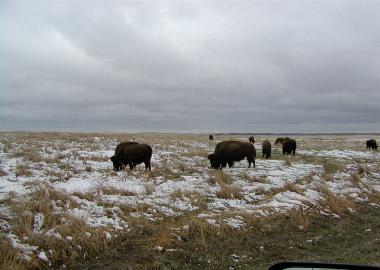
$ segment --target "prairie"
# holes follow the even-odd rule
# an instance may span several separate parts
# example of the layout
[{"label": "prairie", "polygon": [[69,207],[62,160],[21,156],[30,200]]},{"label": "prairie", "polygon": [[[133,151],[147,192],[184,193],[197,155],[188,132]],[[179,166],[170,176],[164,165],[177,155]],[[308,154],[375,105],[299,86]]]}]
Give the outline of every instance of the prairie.
[{"label": "prairie", "polygon": [[[291,136],[298,141],[296,155],[284,157],[279,146],[273,146],[276,136],[255,135],[257,153],[256,168],[249,168],[246,160],[235,163],[234,167],[219,171],[210,169],[207,155],[213,151],[217,142],[228,139],[248,141],[248,135],[215,135],[211,142],[206,134],[180,134],[46,133],[4,132],[0,135],[0,269],[108,269],[229,269],[264,269],[272,263],[283,260],[312,260],[367,264],[379,264],[380,220],[380,152],[365,149],[366,135],[307,135]],[[152,171],[145,171],[143,163],[133,170],[114,172],[110,159],[117,144],[122,141],[135,141],[152,145]],[[266,138],[272,142],[272,159],[261,159],[261,144]],[[378,141],[380,136],[371,136]]]}]

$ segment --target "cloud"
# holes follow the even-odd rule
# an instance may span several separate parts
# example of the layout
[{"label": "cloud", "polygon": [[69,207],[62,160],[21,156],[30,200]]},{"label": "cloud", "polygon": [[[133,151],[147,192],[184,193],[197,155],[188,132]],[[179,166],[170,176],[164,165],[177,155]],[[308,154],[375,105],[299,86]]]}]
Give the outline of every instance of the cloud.
[{"label": "cloud", "polygon": [[0,8],[0,56],[2,60],[0,64],[0,119],[3,130],[123,131],[202,132],[214,131],[235,132],[379,132],[380,64],[377,60],[380,42],[378,18],[380,14],[380,6],[376,2],[346,1],[323,1],[313,2],[289,1],[285,2],[271,1],[123,1],[71,1],[46,3],[42,1],[2,1]]}]

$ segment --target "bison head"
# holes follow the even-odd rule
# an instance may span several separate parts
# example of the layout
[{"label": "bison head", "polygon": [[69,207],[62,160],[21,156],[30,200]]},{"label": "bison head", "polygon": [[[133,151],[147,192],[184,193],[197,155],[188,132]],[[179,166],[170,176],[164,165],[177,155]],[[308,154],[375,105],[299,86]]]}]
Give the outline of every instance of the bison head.
[{"label": "bison head", "polygon": [[275,145],[279,144],[278,143],[282,144],[284,142],[284,138],[277,138],[275,142]]},{"label": "bison head", "polygon": [[216,169],[220,169],[221,162],[215,153],[208,155],[208,159],[210,160],[211,167]]},{"label": "bison head", "polygon": [[123,165],[121,161],[117,158],[114,156],[113,156],[110,158],[113,163],[113,167],[115,171],[120,171],[122,169]]}]

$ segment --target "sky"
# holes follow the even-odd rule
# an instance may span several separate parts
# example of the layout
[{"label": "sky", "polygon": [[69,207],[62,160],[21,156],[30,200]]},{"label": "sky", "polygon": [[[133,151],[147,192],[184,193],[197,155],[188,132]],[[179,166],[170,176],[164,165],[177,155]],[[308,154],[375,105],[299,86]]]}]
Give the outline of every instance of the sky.
[{"label": "sky", "polygon": [[273,1],[269,0],[257,1],[142,1],[20,0],[16,1],[0,0],[0,131],[74,131],[125,132],[268,132],[273,133],[300,132],[380,132],[380,2],[367,0]]}]

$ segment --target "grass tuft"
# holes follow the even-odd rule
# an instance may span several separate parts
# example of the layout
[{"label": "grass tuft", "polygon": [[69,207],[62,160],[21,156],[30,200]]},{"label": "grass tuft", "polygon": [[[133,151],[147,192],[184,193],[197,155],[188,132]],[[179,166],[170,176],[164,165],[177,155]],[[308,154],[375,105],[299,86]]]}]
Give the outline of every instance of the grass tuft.
[{"label": "grass tuft", "polygon": [[16,177],[23,176],[24,176],[28,177],[32,175],[32,173],[30,169],[30,166],[25,163],[18,163],[16,164],[15,173]]},{"label": "grass tuft", "polygon": [[284,164],[287,166],[291,166],[292,165],[291,160],[288,156],[284,156],[283,158],[284,160]]},{"label": "grass tuft", "polygon": [[321,205],[327,208],[333,212],[339,215],[342,215],[348,212],[348,208],[352,209],[356,208],[352,198],[340,196],[333,193],[329,188],[324,185],[320,185],[319,187],[318,185],[317,191],[323,194],[324,199],[321,203]]},{"label": "grass tuft", "polygon": [[220,170],[214,170],[209,173],[209,177],[208,182],[211,184],[217,184],[215,183],[224,184],[231,184],[232,182],[232,178],[227,174]]},{"label": "grass tuft", "polygon": [[8,172],[6,172],[2,169],[0,167],[0,177],[5,176],[9,175],[6,173]]},{"label": "grass tuft", "polygon": [[220,189],[216,194],[218,198],[227,199],[243,199],[242,188],[234,185],[227,185],[223,183],[219,183],[220,187]]}]

